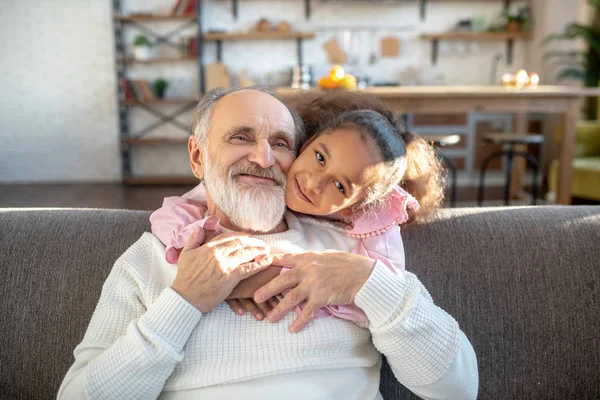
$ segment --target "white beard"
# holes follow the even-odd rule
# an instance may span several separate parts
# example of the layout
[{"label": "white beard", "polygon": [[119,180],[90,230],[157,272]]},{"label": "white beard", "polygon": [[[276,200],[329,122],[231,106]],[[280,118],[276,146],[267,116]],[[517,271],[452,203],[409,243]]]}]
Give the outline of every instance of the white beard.
[{"label": "white beard", "polygon": [[286,208],[285,201],[285,175],[279,171],[283,179],[282,184],[271,186],[265,185],[255,186],[239,185],[235,183],[231,172],[235,166],[231,167],[229,173],[225,176],[219,173],[210,160],[205,155],[205,174],[204,179],[207,190],[215,204],[219,207],[235,226],[246,231],[263,232],[268,232],[274,229],[282,220]]}]

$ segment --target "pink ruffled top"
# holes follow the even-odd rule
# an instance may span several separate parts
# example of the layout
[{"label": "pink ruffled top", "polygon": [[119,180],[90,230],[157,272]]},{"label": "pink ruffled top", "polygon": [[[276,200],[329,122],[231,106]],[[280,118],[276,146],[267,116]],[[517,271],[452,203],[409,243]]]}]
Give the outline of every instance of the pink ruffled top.
[{"label": "pink ruffled top", "polygon": [[[418,210],[419,205],[416,199],[400,187],[396,185],[391,192],[378,213],[356,213],[347,218],[330,217],[346,224],[345,231],[348,236],[360,239],[352,252],[381,261],[394,273],[403,275],[405,270],[404,251],[400,231],[397,227],[408,220],[407,208]],[[164,198],[162,207],[151,214],[150,219],[152,232],[166,247],[165,257],[169,263],[176,264],[181,250],[185,245],[192,232],[198,228],[203,228],[202,233],[206,230],[214,231],[218,234],[222,232],[218,217],[212,216],[206,216],[206,192],[204,184],[200,184],[181,197],[176,196]],[[363,311],[354,306],[326,306],[318,316],[326,316],[330,315],[358,322],[366,322],[366,316]]]}]

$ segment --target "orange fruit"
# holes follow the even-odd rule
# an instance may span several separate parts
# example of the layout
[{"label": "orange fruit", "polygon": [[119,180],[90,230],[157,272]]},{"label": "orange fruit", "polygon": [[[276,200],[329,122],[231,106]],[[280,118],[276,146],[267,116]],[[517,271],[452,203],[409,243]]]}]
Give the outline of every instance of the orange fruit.
[{"label": "orange fruit", "polygon": [[345,76],[338,82],[341,87],[349,89],[355,89],[357,86],[357,81],[355,77],[353,75],[349,74],[345,74]]},{"label": "orange fruit", "polygon": [[345,73],[342,67],[338,65],[335,65],[330,71],[329,75],[330,79],[334,82],[338,82],[339,81],[344,77]]},{"label": "orange fruit", "polygon": [[323,77],[319,79],[318,83],[318,87],[327,89],[339,87],[337,83],[332,81],[330,77]]}]

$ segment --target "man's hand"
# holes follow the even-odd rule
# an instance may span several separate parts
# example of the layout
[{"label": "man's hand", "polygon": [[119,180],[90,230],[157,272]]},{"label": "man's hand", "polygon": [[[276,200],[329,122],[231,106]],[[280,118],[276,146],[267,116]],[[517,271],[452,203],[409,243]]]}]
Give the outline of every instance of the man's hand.
[{"label": "man's hand", "polygon": [[328,305],[346,305],[353,304],[355,296],[368,279],[375,265],[376,261],[367,257],[343,252],[331,251],[326,251],[319,253],[290,254],[281,256],[272,256],[275,264],[293,268],[289,271],[280,275],[256,292],[254,299],[256,303],[260,303],[273,296],[281,293],[287,289],[291,289],[274,309],[267,316],[269,322],[276,322],[302,302],[307,301],[300,316],[293,323],[289,330],[293,332],[299,332],[315,317],[318,310]]},{"label": "man's hand", "polygon": [[171,287],[187,301],[203,313],[211,311],[226,298],[240,281],[253,275],[271,265],[272,258],[269,254],[269,249],[263,241],[241,233],[231,233],[219,235],[209,242],[201,246],[197,230],[190,237],[179,258],[176,278]]}]

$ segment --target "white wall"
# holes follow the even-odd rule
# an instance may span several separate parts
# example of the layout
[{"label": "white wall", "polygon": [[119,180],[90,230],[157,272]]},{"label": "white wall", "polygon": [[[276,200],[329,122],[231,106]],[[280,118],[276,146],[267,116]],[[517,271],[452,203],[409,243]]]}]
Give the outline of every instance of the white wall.
[{"label": "white wall", "polygon": [[[116,181],[120,179],[120,164],[111,6],[108,0],[19,0],[0,4],[0,76],[3,92],[0,98],[0,181]],[[417,2],[370,4],[366,2],[313,1],[313,16],[308,22],[304,18],[303,0],[240,0],[238,21],[232,19],[230,1],[207,1],[204,23],[205,29],[248,29],[261,17],[290,21],[296,30],[317,30],[317,38],[304,44],[305,61],[323,71],[329,67],[321,44],[335,35],[342,42],[342,33],[326,29],[332,26],[381,26],[376,38],[392,35],[403,40],[400,58],[383,60],[372,67],[364,65],[376,39],[368,32],[355,33],[356,53],[362,57],[357,72],[369,73],[377,81],[398,80],[403,70],[411,65],[422,72],[424,83],[443,82],[450,84],[488,84],[491,62],[495,54],[506,54],[504,42],[469,45],[469,53],[459,52],[456,45],[441,45],[438,65],[431,66],[431,43],[419,40],[420,33],[449,30],[458,19],[481,15],[490,20],[502,11],[503,2],[429,2],[426,21],[420,21]],[[234,74],[247,68],[252,76],[262,79],[271,71],[289,69],[296,61],[295,42],[239,42],[223,44],[223,58]],[[145,175],[190,173],[185,148],[136,148],[133,165],[135,175]],[[136,66],[129,71],[130,76],[140,78],[164,77],[173,81],[168,96],[192,95],[197,91],[196,63],[178,65]],[[501,63],[499,73],[525,66],[542,67],[537,64],[536,45],[516,42],[513,66]],[[560,27],[578,15],[577,7],[567,0],[551,0],[557,7],[542,6],[544,11],[552,8],[552,27]],[[125,11],[167,12],[175,0],[123,0]],[[131,121],[134,128],[155,119],[137,109]],[[174,127],[151,133],[156,136],[186,136],[185,132]],[[207,62],[214,62],[215,46],[209,43],[206,47]],[[548,24],[534,16],[543,30],[536,29],[536,36],[545,34]],[[173,25],[153,24],[152,28],[163,31],[171,29]],[[182,123],[189,124],[189,113],[179,119]],[[128,41],[135,35],[136,30],[129,30]],[[545,0],[535,0],[537,8]]]},{"label": "white wall", "polygon": [[114,58],[110,2],[97,0],[63,0],[59,1],[41,0],[22,0],[18,1],[1,1],[0,9],[0,182],[27,181],[114,181],[120,179],[120,165],[118,148]]}]

